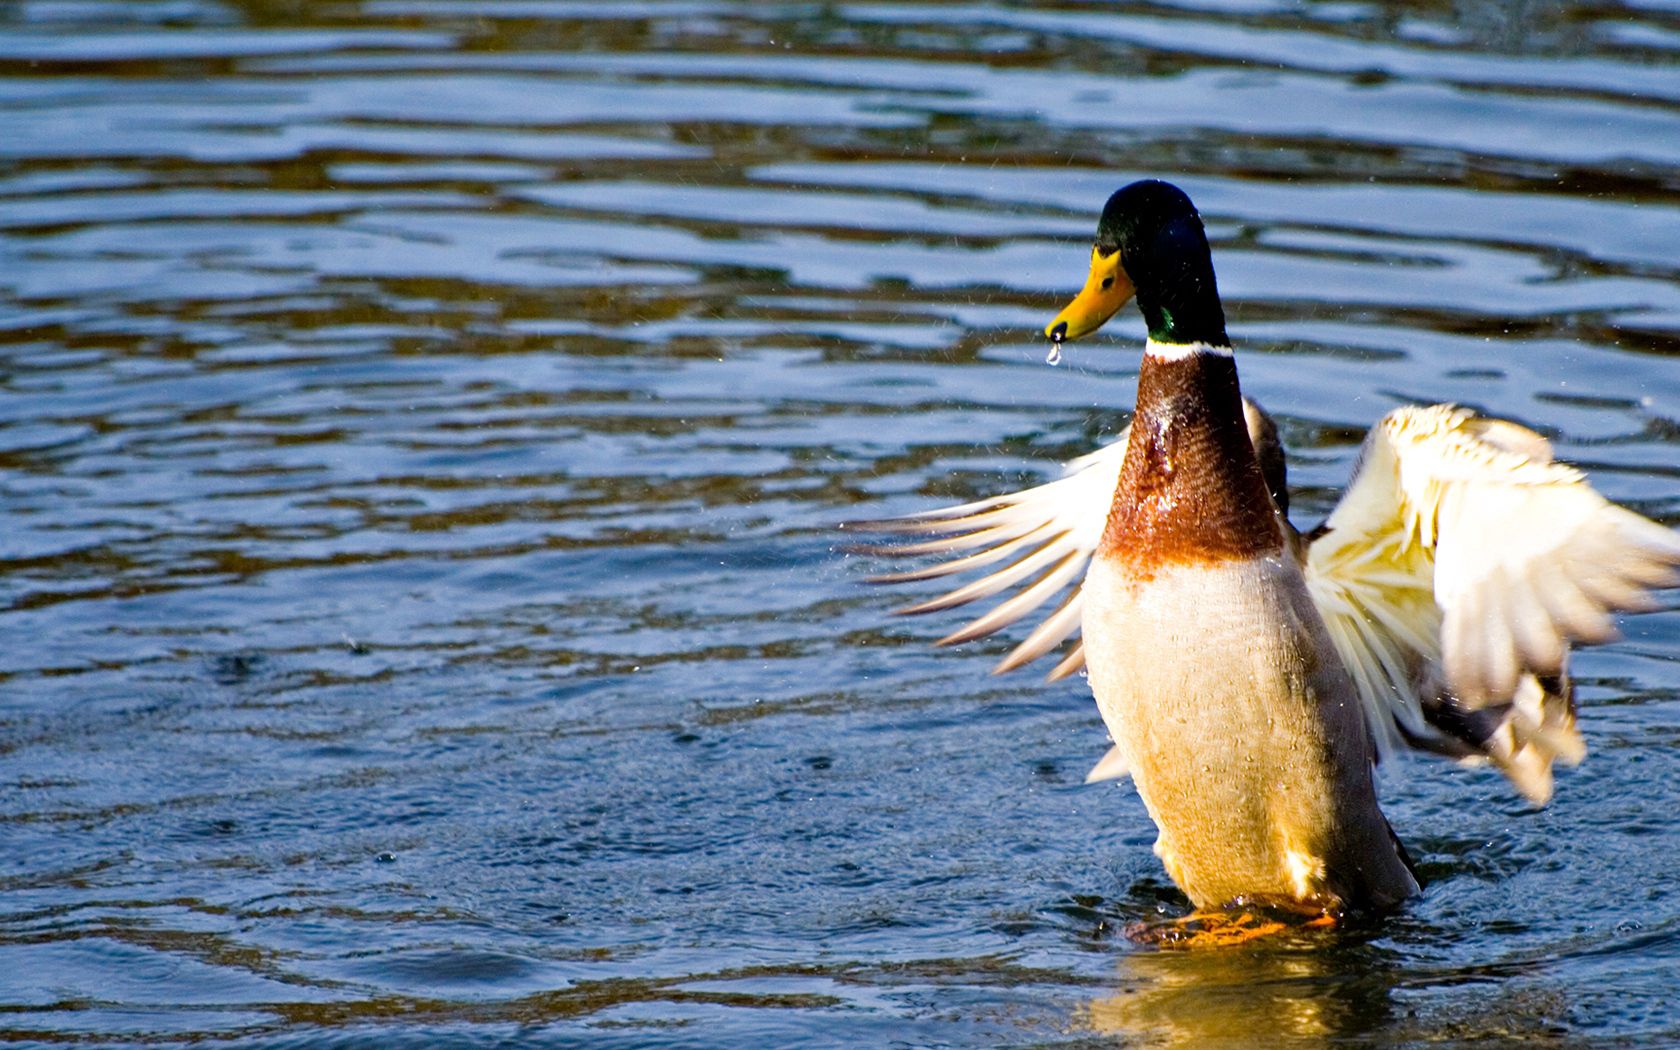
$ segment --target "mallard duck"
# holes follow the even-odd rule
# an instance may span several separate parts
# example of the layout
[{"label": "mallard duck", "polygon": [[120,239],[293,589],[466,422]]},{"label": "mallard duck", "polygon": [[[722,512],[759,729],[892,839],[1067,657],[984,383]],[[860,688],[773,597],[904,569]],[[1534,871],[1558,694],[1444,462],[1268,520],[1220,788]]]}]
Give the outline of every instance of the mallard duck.
[{"label": "mallard duck", "polygon": [[1134,296],[1148,329],[1132,422],[1113,443],[1067,465],[1065,477],[1032,489],[863,527],[936,537],[885,551],[961,556],[875,580],[920,581],[1002,564],[967,585],[899,611],[922,614],[1020,590],[939,644],[987,636],[1072,590],[995,669],[1007,672],[1080,635],[1049,675],[1054,680],[1084,668],[1113,745],[1089,779],[1130,776],[1159,832],[1155,850],[1169,875],[1199,910],[1250,902],[1318,916],[1388,908],[1419,891],[1420,881],[1378,804],[1372,767],[1384,755],[1407,748],[1496,765],[1533,804],[1550,799],[1554,760],[1574,764],[1584,756],[1566,667],[1569,646],[1614,638],[1613,613],[1654,608],[1652,590],[1680,584],[1680,535],[1604,499],[1534,431],[1451,405],[1397,408],[1371,430],[1344,496],[1324,523],[1303,535],[1290,524],[1284,460],[1272,420],[1242,395],[1204,227],[1189,197],[1170,183],[1143,180],[1114,192],[1101,214],[1085,287],[1044,329],[1054,348],[1094,332]]}]

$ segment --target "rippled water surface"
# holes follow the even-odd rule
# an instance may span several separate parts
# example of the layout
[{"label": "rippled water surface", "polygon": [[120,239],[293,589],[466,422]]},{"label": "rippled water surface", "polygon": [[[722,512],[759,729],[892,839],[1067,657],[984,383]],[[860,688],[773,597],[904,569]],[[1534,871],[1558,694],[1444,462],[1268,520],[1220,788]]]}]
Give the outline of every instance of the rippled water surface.
[{"label": "rippled water surface", "polygon": [[985,675],[1009,638],[938,652],[926,644],[955,623],[894,619],[833,526],[1021,485],[1113,433],[1129,415],[1142,328],[1133,313],[1050,369],[1035,331],[1082,279],[1096,210],[1123,180],[1153,174],[1186,186],[1207,217],[1247,388],[1276,413],[1290,443],[1300,524],[1325,512],[1368,424],[1403,400],[1455,400],[1541,428],[1614,499],[1680,524],[1680,9],[1669,0],[782,4],[762,2],[20,0],[0,9],[0,1042],[286,1046],[1103,1046],[1680,1044],[1680,615],[1670,606],[1577,662],[1590,760],[1532,813],[1493,775],[1417,760],[1383,778],[1389,812],[1432,885],[1382,925],[1249,949],[1187,955],[1136,947],[1122,928],[1185,907],[1149,851],[1154,832],[1129,786],[1080,784],[1107,742],[1084,683]]}]

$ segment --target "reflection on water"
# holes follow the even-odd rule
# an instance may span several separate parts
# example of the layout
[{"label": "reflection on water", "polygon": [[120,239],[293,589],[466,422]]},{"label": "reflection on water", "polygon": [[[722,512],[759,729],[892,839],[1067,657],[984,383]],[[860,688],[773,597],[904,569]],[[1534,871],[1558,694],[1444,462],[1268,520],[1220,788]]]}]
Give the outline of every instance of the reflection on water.
[{"label": "reflection on water", "polygon": [[1301,937],[1275,943],[1218,951],[1134,951],[1119,957],[1108,989],[1075,1014],[1075,1028],[1120,1038],[1119,1046],[1232,1048],[1253,1046],[1330,1047],[1362,1042],[1463,1045],[1558,1040],[1594,997],[1618,998],[1617,990],[1567,989],[1543,977],[1554,966],[1592,973],[1579,959],[1533,958],[1463,966],[1433,965],[1374,936],[1375,930]]},{"label": "reflection on water", "polygon": [[306,5],[200,0],[23,0],[0,15],[0,1041],[249,1045],[550,1043],[563,1046],[1210,1044],[1249,1032],[1361,1045],[1556,1036],[1660,1047],[1677,1043],[1680,622],[1672,611],[1630,623],[1628,640],[1578,661],[1590,758],[1536,814],[1487,777],[1423,763],[1384,774],[1390,814],[1432,882],[1428,894],[1375,931],[1207,958],[1140,950],[1114,931],[1183,906],[1147,848],[1154,832],[1129,788],[1080,784],[1106,743],[1084,685],[985,676],[1007,640],[933,652],[938,625],[892,620],[837,543],[834,524],[1021,486],[1122,427],[1133,395],[1138,321],[1046,368],[1038,330],[1080,278],[1096,208],[1118,183],[1147,174],[1180,181],[1207,215],[1246,383],[1284,427],[1304,525],[1346,476],[1361,429],[1401,399],[1456,400],[1541,428],[1613,498],[1680,524],[1680,25],[1668,3],[1349,3],[1326,0],[808,5],[707,0],[362,0]]},{"label": "reflection on water", "polygon": [[1393,960],[1362,957],[1318,938],[1297,946],[1221,951],[1139,951],[1120,958],[1114,993],[1092,1001],[1078,1019],[1097,1033],[1130,1036],[1125,1045],[1151,1047],[1328,1046],[1383,1029],[1396,1011],[1383,975]]}]

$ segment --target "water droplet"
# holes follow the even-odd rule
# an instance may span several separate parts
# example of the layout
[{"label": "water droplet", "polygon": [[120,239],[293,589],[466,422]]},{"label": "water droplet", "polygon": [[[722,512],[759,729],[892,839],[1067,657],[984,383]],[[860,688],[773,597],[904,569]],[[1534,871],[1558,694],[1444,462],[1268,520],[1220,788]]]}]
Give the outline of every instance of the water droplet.
[{"label": "water droplet", "polygon": [[1047,365],[1054,366],[1059,365],[1062,359],[1061,344],[1058,342],[1052,341],[1045,360]]}]

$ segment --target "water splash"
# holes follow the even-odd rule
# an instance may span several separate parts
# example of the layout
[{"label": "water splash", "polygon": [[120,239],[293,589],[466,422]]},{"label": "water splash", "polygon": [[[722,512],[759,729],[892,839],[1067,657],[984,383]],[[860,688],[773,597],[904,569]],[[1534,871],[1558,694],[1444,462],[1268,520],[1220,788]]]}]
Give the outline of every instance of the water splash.
[{"label": "water splash", "polygon": [[1051,366],[1055,366],[1059,365],[1062,359],[1061,345],[1060,342],[1052,341],[1045,359],[1045,363]]}]

